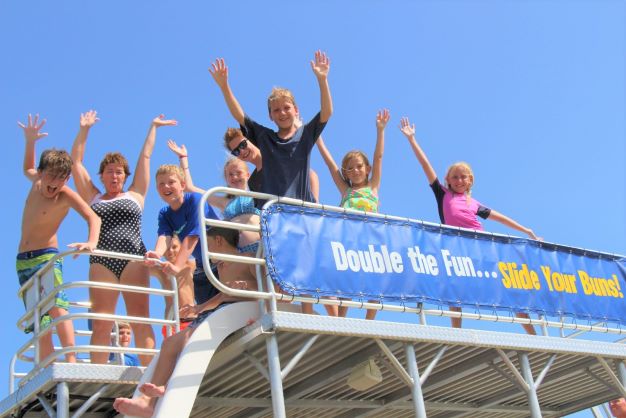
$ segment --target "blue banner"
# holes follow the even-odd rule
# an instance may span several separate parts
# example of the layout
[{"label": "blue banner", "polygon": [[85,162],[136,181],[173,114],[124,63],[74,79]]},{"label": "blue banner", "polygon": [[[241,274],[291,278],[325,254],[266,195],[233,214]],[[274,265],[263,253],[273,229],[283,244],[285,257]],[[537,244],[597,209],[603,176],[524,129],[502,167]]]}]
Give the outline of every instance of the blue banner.
[{"label": "blue banner", "polygon": [[366,300],[373,299],[385,302],[428,302],[436,304],[477,307],[573,316],[578,318],[626,322],[626,306],[623,301],[626,281],[626,260],[620,257],[523,239],[489,235],[409,220],[400,220],[342,213],[281,204],[276,204],[263,211],[261,225],[269,274],[284,291],[300,295],[338,296]]}]

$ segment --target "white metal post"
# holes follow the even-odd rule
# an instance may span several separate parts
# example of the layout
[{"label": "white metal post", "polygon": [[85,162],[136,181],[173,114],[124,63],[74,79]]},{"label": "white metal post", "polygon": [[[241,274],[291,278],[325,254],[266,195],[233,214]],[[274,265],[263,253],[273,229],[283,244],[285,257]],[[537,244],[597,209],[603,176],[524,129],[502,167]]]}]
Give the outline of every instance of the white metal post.
[{"label": "white metal post", "polygon": [[415,416],[418,418],[427,418],[425,406],[419,374],[416,359],[414,347],[412,344],[406,344],[405,346],[406,358],[410,375],[413,381],[411,389],[412,391],[412,397],[415,410]]},{"label": "white metal post", "polygon": [[279,354],[276,334],[273,333],[266,338],[266,344],[268,356],[268,366],[270,378],[271,396],[272,398],[273,414],[275,418],[286,418],[286,413],[283,390]]},{"label": "white metal post", "polygon": [[532,374],[532,370],[530,364],[527,353],[519,353],[518,356],[522,371],[524,379],[528,386],[528,391],[527,393],[531,415],[532,418],[541,418],[541,412],[537,394],[536,388]]},{"label": "white metal post", "polygon": [[57,393],[56,418],[69,418],[69,390],[68,386],[66,382],[59,382],[57,385]]}]

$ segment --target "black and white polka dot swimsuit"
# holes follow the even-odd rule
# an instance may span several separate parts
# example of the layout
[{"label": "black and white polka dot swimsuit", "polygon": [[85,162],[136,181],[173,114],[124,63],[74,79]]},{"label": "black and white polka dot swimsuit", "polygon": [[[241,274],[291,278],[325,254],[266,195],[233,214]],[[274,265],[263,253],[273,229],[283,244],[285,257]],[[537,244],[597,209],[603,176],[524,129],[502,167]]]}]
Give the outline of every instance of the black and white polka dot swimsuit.
[{"label": "black and white polka dot swimsuit", "polygon": [[[145,256],[146,248],[141,237],[142,209],[139,203],[130,193],[126,192],[116,198],[108,200],[102,200],[102,194],[98,194],[91,202],[91,207],[101,219],[102,223],[97,248],[101,250]],[[103,265],[113,273],[119,280],[125,267],[130,261],[98,256],[90,256],[89,262]]]}]

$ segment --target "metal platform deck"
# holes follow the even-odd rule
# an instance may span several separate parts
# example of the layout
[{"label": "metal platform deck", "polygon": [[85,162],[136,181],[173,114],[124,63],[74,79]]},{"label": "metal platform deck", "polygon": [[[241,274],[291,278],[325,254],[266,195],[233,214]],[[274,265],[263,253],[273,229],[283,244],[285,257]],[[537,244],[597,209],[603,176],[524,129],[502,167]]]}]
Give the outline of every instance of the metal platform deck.
[{"label": "metal platform deck", "polygon": [[[560,338],[390,322],[306,315],[288,312],[274,312],[234,333],[219,347],[205,375],[191,413],[192,417],[273,417],[270,385],[268,380],[266,341],[271,334],[277,336],[287,417],[412,417],[416,415],[407,367],[407,344],[414,346],[426,411],[429,417],[530,417],[529,400],[524,385],[521,354],[527,354],[535,381],[542,380],[537,392],[543,416],[560,416],[596,405],[621,396],[619,364],[626,358],[625,344]],[[57,391],[68,390],[70,417],[113,417],[112,401],[115,397],[131,395],[142,374],[142,369],[119,366],[58,363],[47,367],[0,404],[0,417],[13,415],[17,417],[48,416],[36,396],[48,402],[50,410],[57,409]],[[382,372],[383,381],[365,391],[356,391],[346,384],[352,369],[370,358],[374,359]],[[97,392],[99,396],[89,408],[83,408],[88,398]],[[28,406],[21,411],[13,409],[18,403]]]},{"label": "metal platform deck", "polygon": [[[458,329],[388,322],[314,316],[278,312],[235,334],[223,344],[207,371],[192,412],[193,417],[273,417],[269,383],[257,367],[266,365],[265,334],[276,331],[283,369],[308,344],[313,344],[283,381],[286,408],[288,417],[415,417],[411,388],[407,384],[405,348],[406,343],[414,344],[418,368],[425,378],[424,372],[440,352],[444,351],[421,386],[428,417],[530,417],[527,394],[501,354],[505,355],[516,369],[520,368],[518,353],[527,353],[535,378],[552,362],[537,392],[543,416],[560,416],[597,405],[620,396],[619,386],[612,384],[618,371],[612,363],[626,358],[626,346],[620,344],[496,332]],[[383,382],[365,391],[357,391],[346,385],[347,378],[354,367],[373,357],[383,373]],[[611,363],[612,374],[607,371],[601,361]],[[393,365],[397,360],[402,366]]]}]

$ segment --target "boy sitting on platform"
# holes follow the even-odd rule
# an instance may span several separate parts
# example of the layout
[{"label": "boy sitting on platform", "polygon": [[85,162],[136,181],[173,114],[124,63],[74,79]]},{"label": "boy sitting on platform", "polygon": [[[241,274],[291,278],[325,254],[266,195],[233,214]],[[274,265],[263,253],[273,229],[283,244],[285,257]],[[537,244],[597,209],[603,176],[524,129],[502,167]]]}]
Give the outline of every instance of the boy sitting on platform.
[{"label": "boy sitting on platform", "polygon": [[[22,286],[59,253],[57,233],[61,223],[72,207],[77,212],[87,221],[89,229],[88,241],[84,243],[74,243],[67,246],[78,250],[93,250],[97,245],[101,223],[100,219],[81,197],[66,185],[72,169],[72,158],[66,151],[52,149],[46,150],[41,154],[39,166],[35,168],[35,142],[46,136],[41,130],[46,120],[39,121],[39,117],[29,115],[27,125],[17,123],[23,129],[26,143],[23,167],[25,176],[33,183],[25,204],[22,221],[22,232],[16,264],[20,286]],[[53,318],[67,315],[69,304],[65,294],[62,290],[56,294],[53,307],[41,317],[41,330],[48,327]],[[68,320],[56,324],[57,333],[63,347],[74,347],[74,331],[72,322]],[[54,351],[51,332],[47,332],[40,337],[40,359],[44,359]],[[53,265],[54,287],[62,285],[62,259],[57,259]],[[67,362],[76,362],[75,353],[66,353]]]},{"label": "boy sitting on platform", "polygon": [[[181,308],[181,314],[193,313],[197,315],[196,319],[184,330],[164,340],[154,371],[151,382],[140,385],[139,390],[143,393],[140,397],[132,399],[126,398],[117,398],[113,405],[116,410],[122,414],[140,417],[149,417],[153,415],[157,399],[165,393],[167,383],[171,376],[175,367],[177,359],[198,325],[212,313],[233,302],[240,301],[244,299],[219,293],[204,304],[193,306],[188,305]],[[220,280],[228,287],[240,289],[257,290],[257,285],[254,265],[222,261],[218,261],[217,264]],[[207,232],[208,248],[210,252],[234,255],[241,255],[237,249],[239,234],[237,230],[212,227]]]}]

